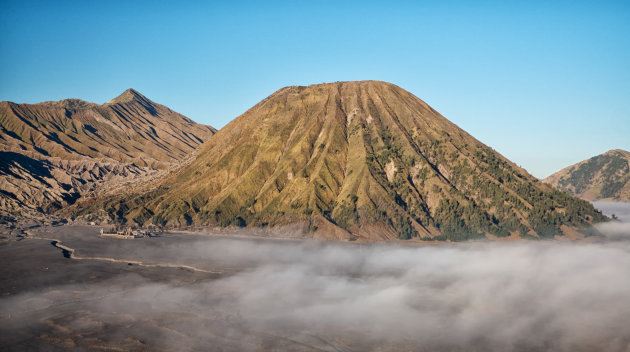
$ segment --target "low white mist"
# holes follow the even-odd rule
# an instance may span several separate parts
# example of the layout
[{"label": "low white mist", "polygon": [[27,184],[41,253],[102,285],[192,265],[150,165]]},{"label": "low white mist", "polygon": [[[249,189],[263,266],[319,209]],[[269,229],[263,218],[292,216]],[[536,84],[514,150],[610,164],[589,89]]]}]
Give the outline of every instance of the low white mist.
[{"label": "low white mist", "polygon": [[602,211],[607,216],[616,218],[617,220],[610,221],[603,223],[599,223],[594,226],[598,231],[611,240],[630,240],[630,203],[602,201],[597,201],[592,203],[596,208]]},{"label": "low white mist", "polygon": [[619,202],[603,201],[594,201],[593,204],[596,208],[600,210],[606,215],[610,217],[614,216],[618,218],[620,221],[630,223],[630,203]]},{"label": "low white mist", "polygon": [[308,242],[215,240],[170,248],[178,256],[204,256],[217,262],[242,268],[235,273],[216,279],[176,287],[169,282],[151,281],[135,275],[122,275],[108,281],[85,286],[62,285],[39,292],[28,292],[0,300],[4,333],[35,328],[43,322],[88,337],[93,330],[101,331],[111,339],[125,341],[131,335],[152,350],[207,350],[208,346],[218,350],[288,350],[361,351],[369,350],[578,351],[630,351],[630,241],[598,243],[551,241],[488,242],[429,246],[355,245]]}]

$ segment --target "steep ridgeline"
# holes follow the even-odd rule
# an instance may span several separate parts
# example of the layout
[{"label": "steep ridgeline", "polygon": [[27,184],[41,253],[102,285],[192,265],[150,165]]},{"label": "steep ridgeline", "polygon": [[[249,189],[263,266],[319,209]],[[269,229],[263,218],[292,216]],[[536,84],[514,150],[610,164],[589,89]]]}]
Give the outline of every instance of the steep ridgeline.
[{"label": "steep ridgeline", "polygon": [[467,239],[488,235],[505,236],[520,234],[534,236],[554,236],[605,218],[589,204],[542,183],[447,120],[425,103],[405,90],[386,82],[360,81],[283,88],[262,101],[226,126],[200,148],[197,159],[187,166],[168,176],[158,185],[127,199],[113,198],[86,211],[104,210],[116,221],[131,224],[156,224],[174,227],[195,226],[243,226],[299,230],[299,236],[355,240],[377,240],[401,238]]},{"label": "steep ridgeline", "polygon": [[626,202],[630,201],[630,152],[618,149],[616,150],[611,150],[605,153],[591,158],[565,168],[544,179],[543,182],[547,183],[559,189],[587,200],[607,200],[622,201]]},{"label": "steep ridgeline", "polygon": [[51,212],[75,201],[84,194],[102,191],[151,175],[164,172],[187,157],[216,131],[211,127],[198,124],[160,104],[155,103],[130,88],[115,99],[103,105],[72,99],[34,104],[17,104],[10,102],[0,102],[0,216],[7,219]]}]

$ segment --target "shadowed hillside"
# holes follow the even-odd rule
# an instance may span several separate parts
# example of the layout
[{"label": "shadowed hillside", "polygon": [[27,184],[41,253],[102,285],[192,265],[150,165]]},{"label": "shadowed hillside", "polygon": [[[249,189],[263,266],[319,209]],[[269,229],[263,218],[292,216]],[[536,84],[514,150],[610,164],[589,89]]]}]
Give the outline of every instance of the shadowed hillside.
[{"label": "shadowed hillside", "polygon": [[189,155],[216,131],[211,127],[198,124],[160,104],[155,103],[130,88],[115,99],[103,105],[72,99],[34,104],[18,104],[0,101],[0,147],[2,162],[0,170],[0,207],[3,218],[11,218],[53,211],[73,202],[82,195],[103,191],[149,176],[164,173]]},{"label": "shadowed hillside", "polygon": [[226,126],[201,147],[198,157],[188,166],[170,175],[157,185],[125,199],[115,197],[91,207],[88,212],[103,210],[118,222],[133,224],[152,223],[174,227],[193,226],[248,226],[266,228],[287,226],[305,236],[365,240],[424,238],[459,240],[487,235],[508,236],[517,234],[546,237],[569,232],[575,235],[574,229],[605,218],[589,204],[545,185],[447,120],[425,103],[405,90],[386,82],[360,81],[283,88],[262,101]]},{"label": "shadowed hillside", "polygon": [[103,105],[99,105],[76,99],[72,99],[34,104],[17,104],[9,102],[0,102],[0,124],[2,131],[0,143],[3,151],[12,151],[27,155],[34,154],[71,160],[76,160],[85,157],[98,158],[107,157],[117,161],[156,168],[167,168],[171,162],[175,162],[182,159],[214,133],[214,129],[208,126],[198,124],[162,105],[154,103],[133,89],[129,89],[113,100]]},{"label": "shadowed hillside", "polygon": [[563,169],[546,178],[543,182],[550,184],[562,190],[587,200],[603,200],[630,201],[630,152],[618,149],[616,149],[591,158]]}]

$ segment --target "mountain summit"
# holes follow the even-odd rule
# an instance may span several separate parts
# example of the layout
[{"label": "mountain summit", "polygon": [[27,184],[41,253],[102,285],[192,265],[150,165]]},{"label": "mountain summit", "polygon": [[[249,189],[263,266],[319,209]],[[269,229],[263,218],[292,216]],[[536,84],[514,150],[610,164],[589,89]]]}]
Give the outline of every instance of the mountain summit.
[{"label": "mountain summit", "polygon": [[168,176],[160,183],[134,196],[109,200],[102,206],[115,221],[132,224],[156,224],[174,227],[191,226],[248,226],[264,228],[292,228],[291,233],[328,238],[377,240],[398,238],[451,239],[514,235],[547,236],[559,235],[605,218],[587,202],[577,199],[544,184],[459,128],[412,94],[390,83],[375,81],[361,81],[287,87],[280,89],[228,124],[202,146],[196,159],[189,165]]},{"label": "mountain summit", "polygon": [[107,104],[119,104],[128,103],[133,101],[140,102],[151,102],[151,101],[141,94],[135,90],[131,88],[129,88],[117,97],[108,102]]},{"label": "mountain summit", "polygon": [[543,181],[571,194],[575,195],[588,200],[601,200],[630,201],[630,152],[619,149],[615,149],[570,166],[559,171],[548,177]]}]

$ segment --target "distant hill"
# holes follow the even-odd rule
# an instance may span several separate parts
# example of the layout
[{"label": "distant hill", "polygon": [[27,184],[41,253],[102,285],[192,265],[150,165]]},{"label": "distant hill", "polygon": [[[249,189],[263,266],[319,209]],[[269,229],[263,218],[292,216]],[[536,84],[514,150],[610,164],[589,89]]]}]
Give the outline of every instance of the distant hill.
[{"label": "distant hill", "polygon": [[186,117],[148,99],[133,89],[129,89],[108,103],[100,105],[76,99],[72,99],[34,104],[17,104],[10,102],[0,102],[0,216],[6,219],[50,212],[72,203],[85,194],[103,191],[151,175],[163,173],[186,158],[216,131],[211,127],[198,124]]},{"label": "distant hill", "polygon": [[626,202],[630,201],[630,152],[623,150],[615,149],[570,166],[555,173],[542,181],[562,190],[587,200],[607,200],[622,201]]},{"label": "distant hill", "polygon": [[133,196],[113,197],[83,210],[82,214],[104,212],[116,222],[130,224],[156,224],[171,227],[204,226],[244,226],[262,229],[286,230],[286,236],[315,237],[352,240],[408,239],[412,238],[454,240],[491,236],[529,235],[546,237],[570,233],[576,234],[575,229],[605,219],[588,202],[572,197],[541,182],[443,117],[424,102],[401,88],[385,82],[361,81],[287,87],[277,91],[228,124],[202,146],[194,161]]}]

